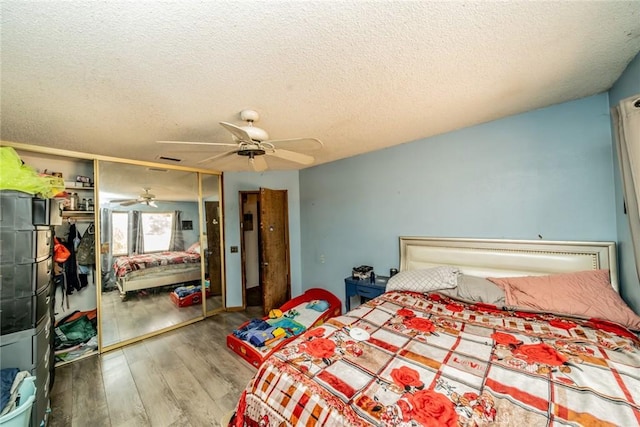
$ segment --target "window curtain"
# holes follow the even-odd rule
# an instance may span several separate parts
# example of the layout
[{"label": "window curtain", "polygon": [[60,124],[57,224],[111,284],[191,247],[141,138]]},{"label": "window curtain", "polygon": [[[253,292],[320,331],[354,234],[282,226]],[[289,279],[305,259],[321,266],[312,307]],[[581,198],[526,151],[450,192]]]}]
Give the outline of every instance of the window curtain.
[{"label": "window curtain", "polygon": [[[112,268],[113,262],[113,258],[111,245],[112,229],[111,215],[112,210],[108,208],[101,208],[99,212],[100,218],[100,261],[103,291],[104,291],[116,288],[115,273]],[[105,248],[106,252],[103,252],[103,248]]]},{"label": "window curtain", "polygon": [[181,211],[176,210],[173,216],[172,233],[169,247],[171,251],[184,251],[184,240],[182,228]]},{"label": "window curtain", "polygon": [[623,100],[613,110],[618,158],[621,173],[623,192],[627,215],[629,222],[637,273],[640,278],[640,94]]},{"label": "window curtain", "polygon": [[111,209],[105,208],[100,208],[100,238],[101,248],[108,248],[108,253],[101,253],[101,271],[106,272],[110,271],[112,266],[112,258],[113,258],[110,244],[112,231],[111,222]]},{"label": "window curtain", "polygon": [[131,228],[128,234],[128,239],[129,255],[142,254],[144,253],[144,235],[142,223],[142,215],[141,211],[135,210],[130,211],[129,224]]}]

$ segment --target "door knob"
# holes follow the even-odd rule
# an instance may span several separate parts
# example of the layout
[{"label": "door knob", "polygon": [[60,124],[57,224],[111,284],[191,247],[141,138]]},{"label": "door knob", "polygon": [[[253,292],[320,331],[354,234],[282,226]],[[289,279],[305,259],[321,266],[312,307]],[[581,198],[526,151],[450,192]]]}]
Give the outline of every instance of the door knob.
[{"label": "door knob", "polygon": [[263,265],[263,266],[267,266],[270,264],[268,262],[264,262]]}]

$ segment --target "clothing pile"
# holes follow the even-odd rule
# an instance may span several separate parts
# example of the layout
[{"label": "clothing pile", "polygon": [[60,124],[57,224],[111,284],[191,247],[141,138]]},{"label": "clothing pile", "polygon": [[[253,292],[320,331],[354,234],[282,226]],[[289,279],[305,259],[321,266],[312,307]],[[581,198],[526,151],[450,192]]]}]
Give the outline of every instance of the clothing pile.
[{"label": "clothing pile", "polygon": [[283,338],[298,335],[306,330],[305,326],[293,320],[285,314],[285,315],[279,318],[266,320],[260,319],[253,319],[240,329],[232,331],[235,336],[251,344],[256,347],[262,347]]},{"label": "clothing pile", "polygon": [[180,286],[174,289],[173,292],[176,293],[179,298],[183,298],[187,296],[192,294],[201,292],[201,285],[189,285],[187,286]]},{"label": "clothing pile", "polygon": [[15,409],[17,407],[19,398],[19,390],[25,378],[30,377],[31,374],[27,371],[21,371],[16,368],[6,368],[0,370],[0,416],[4,415]]},{"label": "clothing pile", "polygon": [[[196,285],[185,285],[175,288],[170,294],[170,298],[177,307],[185,307],[197,304],[201,304],[203,296],[202,293],[202,284]],[[204,297],[207,298],[211,295],[209,280],[205,280],[205,288]]]},{"label": "clothing pile", "polygon": [[72,360],[84,354],[94,351],[98,348],[97,337],[97,309],[86,311],[75,311],[69,315],[57,321],[54,330],[54,344],[56,361],[65,361]]}]

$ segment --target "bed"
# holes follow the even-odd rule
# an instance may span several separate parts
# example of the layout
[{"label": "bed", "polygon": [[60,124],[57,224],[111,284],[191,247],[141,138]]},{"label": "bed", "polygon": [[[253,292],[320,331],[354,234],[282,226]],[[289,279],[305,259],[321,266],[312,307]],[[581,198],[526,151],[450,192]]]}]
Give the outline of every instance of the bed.
[{"label": "bed", "polygon": [[113,268],[115,272],[118,289],[122,295],[126,295],[127,292],[201,280],[201,265],[199,251],[173,251],[171,252],[163,252],[143,254],[130,256],[121,256],[114,259]]},{"label": "bed", "polygon": [[[393,426],[572,425],[627,426],[640,424],[640,320],[617,295],[618,283],[614,242],[553,242],[401,237],[400,242],[401,272],[389,280],[386,293],[303,334],[274,353],[260,368],[241,395],[231,425],[243,426],[329,425],[344,426],[383,425]],[[612,307],[614,320],[591,316],[588,310],[604,311]],[[554,310],[563,300],[569,313],[559,313]],[[532,304],[548,304],[554,311],[532,308]],[[569,299],[578,283],[577,298]],[[586,314],[577,312],[584,305],[588,306]],[[527,302],[525,289],[534,300]]]},{"label": "bed", "polygon": [[[249,326],[253,321],[244,322],[237,330],[227,336],[226,342],[229,348],[253,366],[258,367],[275,351],[283,346],[305,330],[313,326],[319,325],[328,319],[341,313],[342,302],[329,291],[318,288],[313,288],[308,290],[303,294],[290,300],[278,308],[283,315],[275,318],[264,317],[264,321],[276,324],[282,319],[291,319],[300,325],[299,330],[293,330],[279,339],[273,340],[267,344],[258,346],[253,344],[245,339],[241,339],[241,331]],[[317,304],[324,301],[323,305]]]}]

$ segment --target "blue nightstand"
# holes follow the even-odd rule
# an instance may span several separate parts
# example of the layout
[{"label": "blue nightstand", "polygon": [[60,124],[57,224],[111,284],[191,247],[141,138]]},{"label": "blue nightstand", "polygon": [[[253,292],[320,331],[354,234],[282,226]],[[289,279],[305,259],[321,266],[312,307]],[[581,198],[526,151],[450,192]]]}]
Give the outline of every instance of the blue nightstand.
[{"label": "blue nightstand", "polygon": [[389,277],[383,276],[376,276],[376,280],[373,284],[369,279],[361,280],[355,279],[351,276],[344,279],[345,283],[346,303],[345,301],[346,310],[350,311],[350,300],[352,296],[360,295],[362,304],[366,300],[374,298],[385,292],[386,285]]}]

